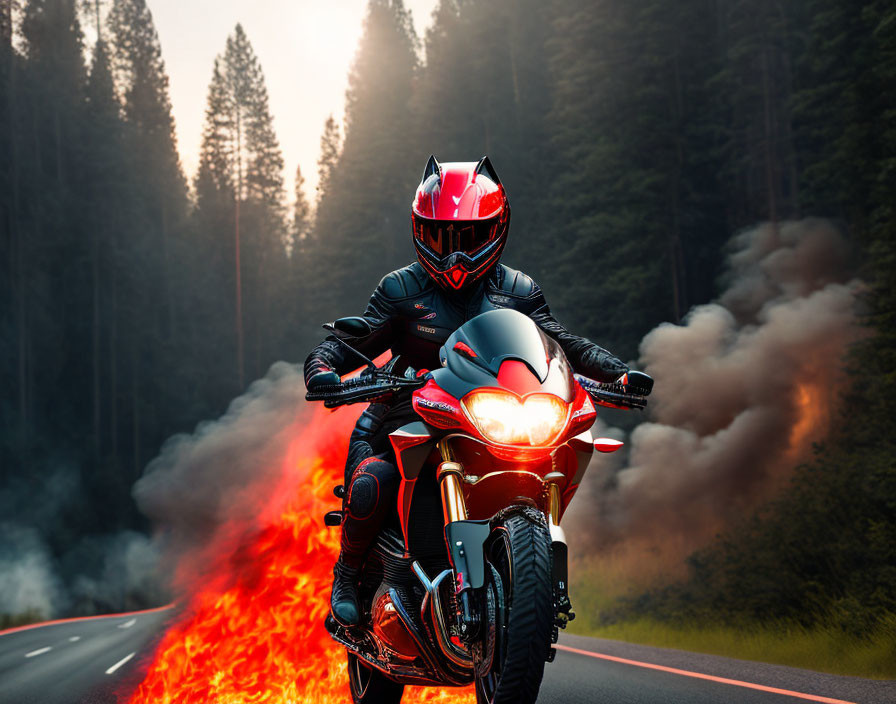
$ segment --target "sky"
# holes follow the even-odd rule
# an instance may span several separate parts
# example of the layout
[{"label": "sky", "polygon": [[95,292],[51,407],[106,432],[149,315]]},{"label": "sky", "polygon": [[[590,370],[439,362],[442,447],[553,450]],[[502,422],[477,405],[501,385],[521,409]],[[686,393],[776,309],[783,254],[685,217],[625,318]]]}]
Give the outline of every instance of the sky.
[{"label": "sky", "polygon": [[[321,131],[327,116],[333,113],[341,123],[348,73],[361,32],[367,0],[146,0],[155,21],[170,82],[170,91],[182,164],[189,180],[193,179],[197,165],[207,92],[215,56],[223,52],[227,38],[238,22],[242,24],[261,64],[266,80],[275,127],[284,155],[288,199],[292,201],[296,166],[300,164],[305,180],[305,195],[314,202]],[[437,0],[405,0],[405,5],[411,10],[418,35],[422,37]]]}]

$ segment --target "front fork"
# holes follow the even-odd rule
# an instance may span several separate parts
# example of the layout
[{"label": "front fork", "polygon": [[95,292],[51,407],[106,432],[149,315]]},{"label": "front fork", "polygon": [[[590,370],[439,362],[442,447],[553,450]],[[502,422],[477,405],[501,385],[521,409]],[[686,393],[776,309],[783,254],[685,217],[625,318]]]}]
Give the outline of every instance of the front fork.
[{"label": "front fork", "polygon": [[557,628],[566,628],[568,622],[575,618],[575,614],[571,609],[571,604],[568,594],[568,548],[563,530],[560,526],[560,491],[559,482],[566,482],[566,476],[560,472],[553,471],[544,476],[548,495],[548,523],[552,544],[552,552],[553,583],[555,615],[555,643],[557,638]]},{"label": "front fork", "polygon": [[484,585],[485,565],[483,547],[490,532],[489,521],[468,521],[462,486],[463,478],[463,467],[454,458],[448,439],[442,439],[438,445],[442,460],[437,471],[445,523],[444,529],[449,554],[455,573],[455,590],[457,609],[456,617],[459,624],[462,639],[469,641],[477,637],[481,625],[479,615],[472,605],[472,590]]},{"label": "front fork", "polygon": [[[442,459],[437,472],[445,523],[445,536],[449,553],[456,577],[455,588],[458,620],[463,638],[472,639],[477,635],[481,624],[477,612],[473,609],[471,591],[484,585],[485,567],[483,546],[491,531],[489,521],[468,521],[463,491],[463,466],[456,461],[447,438],[439,441],[438,446]],[[552,545],[552,562],[555,618],[555,643],[557,628],[565,628],[568,622],[575,618],[568,595],[568,550],[564,532],[560,525],[560,482],[566,482],[566,475],[553,471],[544,476],[548,502],[548,524]]]}]

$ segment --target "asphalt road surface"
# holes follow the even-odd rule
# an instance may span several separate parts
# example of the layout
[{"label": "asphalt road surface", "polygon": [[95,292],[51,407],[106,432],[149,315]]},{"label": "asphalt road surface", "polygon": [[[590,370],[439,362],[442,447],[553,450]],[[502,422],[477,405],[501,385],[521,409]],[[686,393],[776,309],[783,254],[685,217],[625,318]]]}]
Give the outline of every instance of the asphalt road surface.
[{"label": "asphalt road surface", "polygon": [[129,691],[139,682],[141,668],[147,667],[153,648],[164,633],[166,621],[173,615],[173,609],[167,608],[130,614],[69,620],[0,632],[0,704],[113,704],[118,701],[116,694]]},{"label": "asphalt road surface", "polygon": [[[793,668],[563,634],[554,663],[547,665],[538,704],[799,704],[811,701],[827,704],[896,704],[896,683],[829,675]],[[65,621],[0,632],[0,704],[115,704],[138,684],[174,610],[161,609],[130,614]]]}]

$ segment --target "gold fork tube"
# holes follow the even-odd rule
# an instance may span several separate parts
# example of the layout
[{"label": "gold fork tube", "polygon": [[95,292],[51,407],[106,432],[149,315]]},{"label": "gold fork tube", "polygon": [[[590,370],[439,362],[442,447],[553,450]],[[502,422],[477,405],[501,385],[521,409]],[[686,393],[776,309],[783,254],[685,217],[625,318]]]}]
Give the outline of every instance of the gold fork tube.
[{"label": "gold fork tube", "polygon": [[559,526],[560,520],[560,489],[557,481],[565,481],[566,477],[562,473],[556,472],[551,472],[544,477],[548,491],[548,518],[551,526]]},{"label": "gold fork tube", "polygon": [[552,525],[559,526],[560,504],[560,494],[559,487],[554,483],[549,484],[549,518]]},{"label": "gold fork tube", "polygon": [[454,462],[454,454],[452,449],[450,446],[449,438],[444,438],[438,441],[438,448],[443,461],[446,462]]},{"label": "gold fork tube", "polygon": [[462,488],[463,466],[454,460],[454,455],[450,447],[448,439],[444,439],[438,442],[438,447],[443,460],[438,469],[437,478],[439,482],[444,516],[446,523],[467,519],[467,513]]},{"label": "gold fork tube", "polygon": [[462,466],[454,462],[444,462],[439,466],[438,477],[440,484],[443,511],[446,523],[461,520],[466,520],[467,515],[462,488]]}]

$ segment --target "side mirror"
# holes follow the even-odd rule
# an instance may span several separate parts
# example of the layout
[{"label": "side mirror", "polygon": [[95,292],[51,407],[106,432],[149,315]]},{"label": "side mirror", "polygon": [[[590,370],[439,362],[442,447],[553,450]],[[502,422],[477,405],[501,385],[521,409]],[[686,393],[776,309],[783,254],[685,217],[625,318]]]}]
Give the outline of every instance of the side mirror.
[{"label": "side mirror", "polygon": [[334,321],[333,328],[337,331],[351,337],[364,337],[370,334],[372,330],[368,322],[363,317],[353,316],[338,319]]},{"label": "side mirror", "polygon": [[609,438],[598,438],[594,440],[594,446],[597,451],[604,453],[611,453],[616,451],[622,447],[624,443],[620,441]]}]

